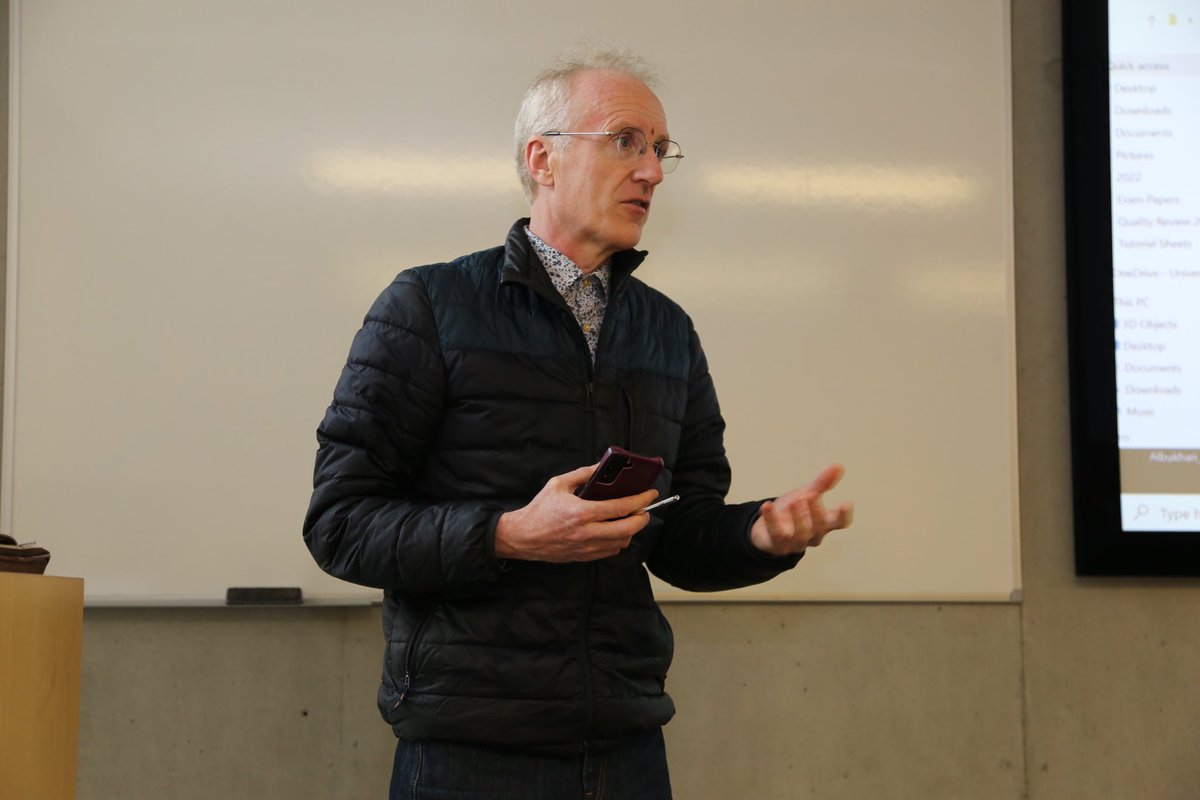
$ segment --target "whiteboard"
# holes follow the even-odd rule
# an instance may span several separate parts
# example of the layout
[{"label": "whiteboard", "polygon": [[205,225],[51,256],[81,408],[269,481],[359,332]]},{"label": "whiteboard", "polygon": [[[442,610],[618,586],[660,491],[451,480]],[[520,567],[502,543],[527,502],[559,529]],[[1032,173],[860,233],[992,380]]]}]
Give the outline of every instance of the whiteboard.
[{"label": "whiteboard", "polygon": [[660,94],[686,159],[659,189],[642,244],[652,254],[637,274],[690,311],[706,347],[726,418],[736,501],[781,493],[838,460],[849,472],[833,499],[856,501],[856,526],[809,553],[797,569],[765,585],[700,599],[1007,600],[1018,590],[1008,12],[1004,0],[840,0],[673,4],[638,7],[518,0],[504,4],[480,2],[42,0],[11,3],[9,247],[2,505],[4,529],[51,549],[50,573],[84,577],[89,603],[221,603],[228,586],[298,586],[310,602],[368,602],[379,594],[322,576],[300,540],[319,422],[352,338],[373,298],[400,269],[494,246],[526,208],[512,169],[511,124],[526,82],[561,50],[583,36],[620,38],[659,66],[668,84]]}]

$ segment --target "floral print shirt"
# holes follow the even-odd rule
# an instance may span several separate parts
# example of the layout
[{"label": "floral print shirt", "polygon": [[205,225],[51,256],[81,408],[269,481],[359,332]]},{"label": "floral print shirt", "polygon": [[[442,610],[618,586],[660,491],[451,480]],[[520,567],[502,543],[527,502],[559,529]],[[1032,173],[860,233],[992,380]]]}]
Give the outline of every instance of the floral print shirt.
[{"label": "floral print shirt", "polygon": [[611,262],[607,261],[592,273],[586,274],[569,258],[541,240],[526,227],[525,232],[555,287],[572,311],[585,337],[594,365],[599,336],[605,314],[611,277]]}]

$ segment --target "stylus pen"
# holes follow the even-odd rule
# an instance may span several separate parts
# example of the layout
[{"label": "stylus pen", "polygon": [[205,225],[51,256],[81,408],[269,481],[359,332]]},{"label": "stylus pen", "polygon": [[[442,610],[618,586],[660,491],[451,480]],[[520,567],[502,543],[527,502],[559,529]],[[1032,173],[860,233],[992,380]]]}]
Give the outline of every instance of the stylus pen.
[{"label": "stylus pen", "polygon": [[639,510],[634,513],[645,513],[655,509],[675,502],[680,499],[680,495],[674,495],[660,500]]}]

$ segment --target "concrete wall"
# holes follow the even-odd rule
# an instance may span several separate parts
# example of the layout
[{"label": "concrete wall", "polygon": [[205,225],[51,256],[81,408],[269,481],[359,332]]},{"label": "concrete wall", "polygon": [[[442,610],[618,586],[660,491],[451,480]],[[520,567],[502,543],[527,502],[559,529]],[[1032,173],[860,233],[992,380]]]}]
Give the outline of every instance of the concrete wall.
[{"label": "concrete wall", "polygon": [[[1200,633],[1193,604],[1200,600],[1200,580],[1083,580],[1073,577],[1066,367],[1059,3],[1055,0],[1012,0],[1022,552],[1026,599],[1019,605],[695,605],[667,607],[679,644],[669,686],[681,711],[667,731],[677,797],[693,800],[740,798],[939,798],[1063,800],[1105,798],[1196,798],[1200,793],[1198,741]],[[364,798],[384,796],[393,740],[372,707],[382,648],[377,609],[87,610],[79,776],[79,798]]]}]

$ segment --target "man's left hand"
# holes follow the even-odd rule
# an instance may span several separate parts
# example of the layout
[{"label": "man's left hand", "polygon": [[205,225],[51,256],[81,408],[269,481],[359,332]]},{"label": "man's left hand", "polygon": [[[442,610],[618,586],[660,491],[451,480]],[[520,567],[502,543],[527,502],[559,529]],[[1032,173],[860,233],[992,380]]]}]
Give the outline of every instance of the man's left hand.
[{"label": "man's left hand", "polygon": [[771,501],[764,502],[760,508],[760,516],[751,527],[751,541],[758,549],[774,555],[781,556],[803,552],[809,546],[818,546],[830,531],[847,528],[853,521],[853,504],[844,502],[835,509],[826,509],[823,499],[824,494],[836,486],[844,473],[844,467],[834,464],[822,470],[814,480],[806,486],[795,489]]}]

